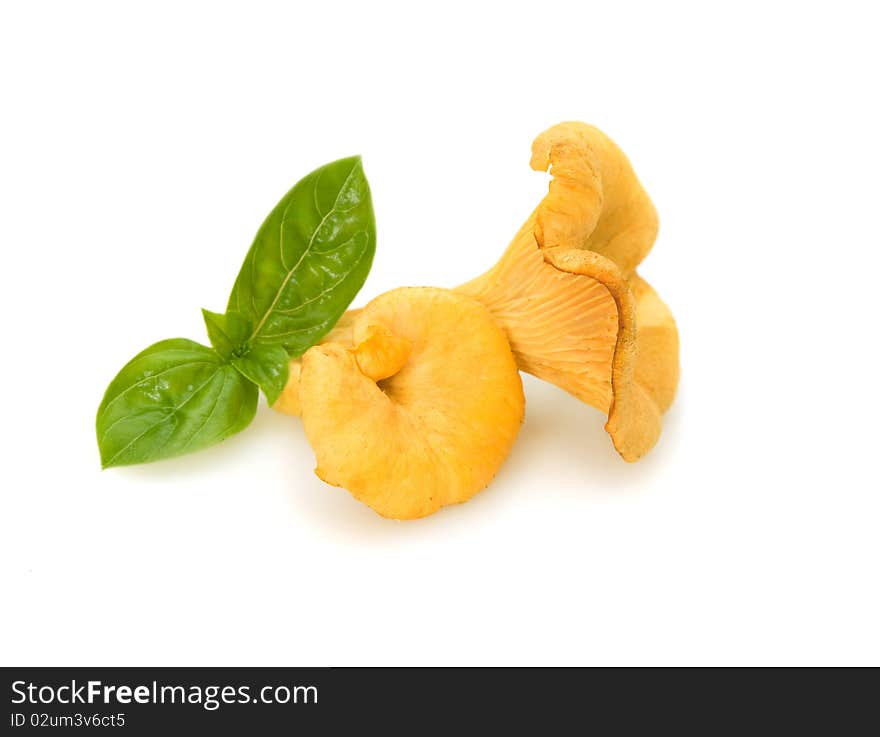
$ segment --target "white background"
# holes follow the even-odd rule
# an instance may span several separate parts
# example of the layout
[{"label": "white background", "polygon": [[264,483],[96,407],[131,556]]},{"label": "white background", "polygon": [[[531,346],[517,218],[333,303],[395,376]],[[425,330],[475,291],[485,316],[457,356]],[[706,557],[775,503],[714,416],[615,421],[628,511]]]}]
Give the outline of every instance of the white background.
[{"label": "white background", "polygon": [[[2,590],[0,660],[3,664],[880,664],[877,304],[878,204],[877,23],[869,3],[555,3],[519,4],[238,3],[6,2],[0,12],[0,243],[2,247]],[[257,225],[294,181],[325,161],[360,152],[373,189],[380,238],[373,270],[358,303],[400,284],[453,286],[489,267],[543,194],[548,178],[528,169],[530,141],[545,127],[565,119],[587,120],[608,132],[625,149],[661,214],[661,235],[640,270],[672,307],[682,336],[682,384],[658,447],[636,466],[619,460],[603,430],[604,416],[548,385],[526,378],[527,419],[511,456],[493,485],[466,504],[417,522],[391,523],[313,475],[313,457],[298,421],[261,407],[251,429],[213,449],[157,465],[100,471],[92,422],[106,384],[131,356],[157,339],[179,336],[204,340],[199,307],[220,310]]]}]

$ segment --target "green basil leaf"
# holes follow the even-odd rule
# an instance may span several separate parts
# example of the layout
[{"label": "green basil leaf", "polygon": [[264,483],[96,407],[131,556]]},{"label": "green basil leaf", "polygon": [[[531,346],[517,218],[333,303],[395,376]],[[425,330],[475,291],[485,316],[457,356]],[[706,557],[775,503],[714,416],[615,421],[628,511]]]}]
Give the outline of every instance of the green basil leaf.
[{"label": "green basil leaf", "polygon": [[375,223],[370,190],[364,174],[360,157],[349,157],[323,166],[300,180],[282,199],[269,215],[259,230],[232,289],[227,309],[249,318],[254,326],[249,337],[250,344],[281,344],[291,356],[299,356],[333,327],[362,286],[369,272],[375,249]]},{"label": "green basil leaf", "polygon": [[212,445],[241,430],[251,422],[256,411],[258,393],[256,387],[211,349],[186,339],[171,339],[154,344],[139,354],[124,367],[109,385],[97,414],[96,429],[103,467],[135,464],[176,456]]},{"label": "green basil leaf", "polygon": [[237,352],[242,350],[248,339],[253,326],[249,319],[236,312],[229,312],[225,314],[216,313],[203,309],[202,312],[210,341],[214,349],[225,359],[231,359]]},{"label": "green basil leaf", "polygon": [[270,405],[274,404],[287,383],[289,372],[289,358],[283,346],[254,344],[247,351],[244,355],[232,359],[231,363],[242,375],[262,389]]}]

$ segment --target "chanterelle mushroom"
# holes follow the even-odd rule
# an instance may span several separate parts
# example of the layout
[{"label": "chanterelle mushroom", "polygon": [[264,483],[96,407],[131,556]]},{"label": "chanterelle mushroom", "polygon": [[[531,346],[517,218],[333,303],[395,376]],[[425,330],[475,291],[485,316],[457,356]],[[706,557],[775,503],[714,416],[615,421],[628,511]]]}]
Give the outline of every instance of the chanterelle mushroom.
[{"label": "chanterelle mushroom", "polygon": [[658,228],[657,213],[623,153],[610,139],[594,127],[579,123],[562,123],[542,133],[533,144],[531,166],[538,170],[552,170],[551,190],[528,219],[493,269],[457,289],[485,303],[506,333],[520,369],[558,385],[580,399],[608,413],[606,428],[618,452],[627,461],[636,461],[655,445],[661,430],[661,415],[673,401],[678,379],[678,333],[671,314],[656,292],[633,271],[652,247]]},{"label": "chanterelle mushroom", "polygon": [[405,520],[429,515],[444,505],[465,501],[488,484],[511,449],[523,418],[524,400],[520,376],[506,338],[486,307],[469,297],[447,290],[424,287],[397,289],[377,297],[351,319],[342,342],[329,342],[312,347],[303,355],[298,394],[304,428],[317,459],[316,473],[326,482],[343,487],[383,516]]}]

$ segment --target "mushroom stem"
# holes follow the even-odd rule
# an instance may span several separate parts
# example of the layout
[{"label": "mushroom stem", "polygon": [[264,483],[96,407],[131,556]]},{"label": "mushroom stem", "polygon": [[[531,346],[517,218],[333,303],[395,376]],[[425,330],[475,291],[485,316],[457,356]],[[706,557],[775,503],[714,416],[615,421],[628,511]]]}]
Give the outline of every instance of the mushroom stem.
[{"label": "mushroom stem", "polygon": [[458,291],[484,303],[505,331],[520,369],[562,387],[578,398],[604,412],[610,409],[612,397],[611,366],[618,329],[617,307],[609,291],[598,281],[558,270],[545,261],[545,255],[538,246],[534,233],[538,216],[536,211],[525,223],[495,266],[481,276],[458,287]]}]

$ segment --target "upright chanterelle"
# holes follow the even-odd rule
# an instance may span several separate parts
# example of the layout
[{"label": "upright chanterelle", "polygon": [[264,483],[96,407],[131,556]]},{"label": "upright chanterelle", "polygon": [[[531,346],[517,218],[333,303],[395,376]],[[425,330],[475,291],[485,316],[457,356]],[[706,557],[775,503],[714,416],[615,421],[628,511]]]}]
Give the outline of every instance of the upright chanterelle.
[{"label": "upright chanterelle", "polygon": [[671,313],[652,288],[634,272],[653,245],[658,229],[657,213],[623,152],[597,128],[581,123],[562,123],[540,134],[532,145],[532,168],[553,173],[549,191],[492,269],[458,289],[486,304],[507,335],[520,368],[561,388],[609,415],[606,427],[618,452],[626,461],[636,461],[653,447],[660,435],[662,415],[673,401],[678,381],[678,333]]}]

